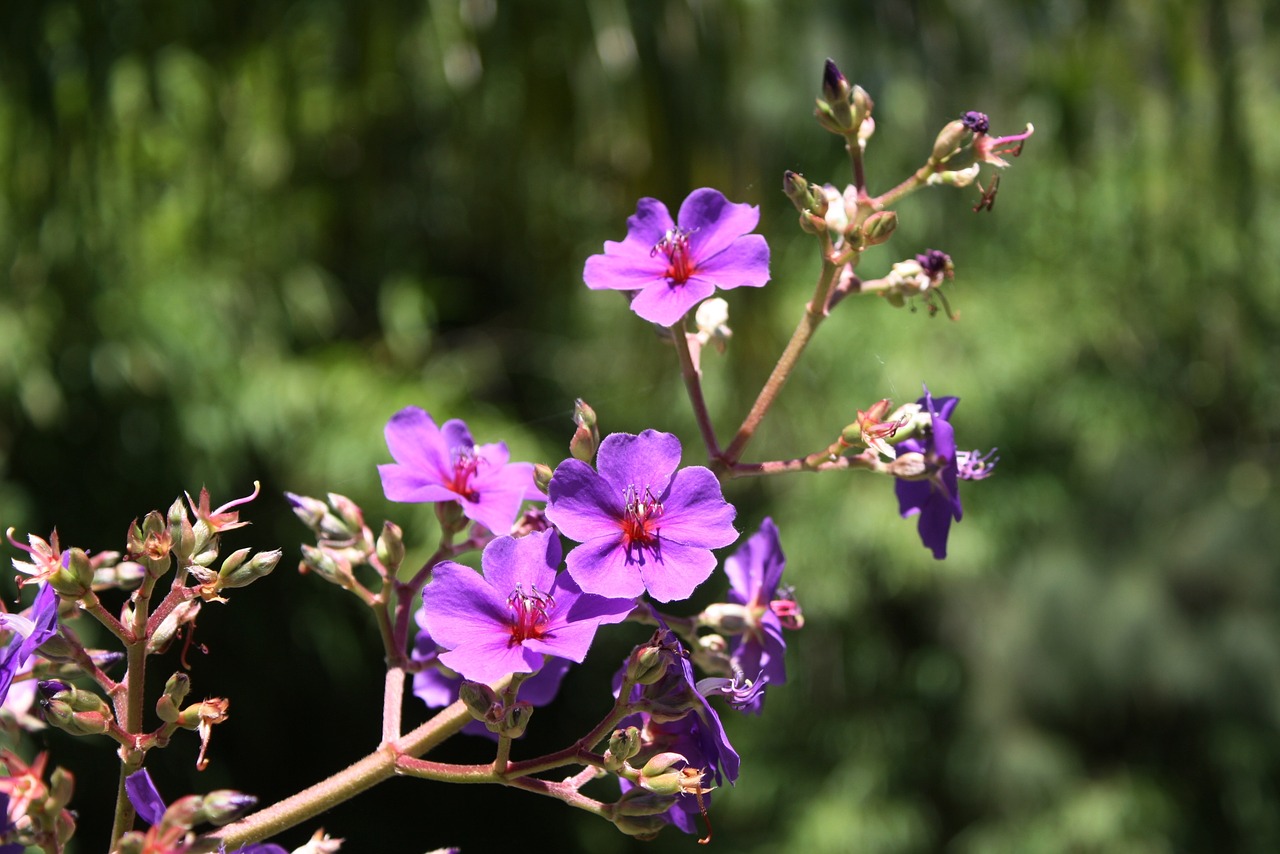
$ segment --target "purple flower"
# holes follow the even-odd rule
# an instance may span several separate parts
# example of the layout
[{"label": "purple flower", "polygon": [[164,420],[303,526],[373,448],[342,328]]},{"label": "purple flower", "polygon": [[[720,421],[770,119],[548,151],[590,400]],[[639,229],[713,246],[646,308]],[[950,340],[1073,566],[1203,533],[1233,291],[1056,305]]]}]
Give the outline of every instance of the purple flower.
[{"label": "purple flower", "polygon": [[454,418],[438,428],[428,413],[417,407],[406,407],[392,417],[385,428],[387,445],[396,463],[378,466],[387,499],[400,502],[458,502],[465,516],[499,534],[507,534],[518,515],[522,501],[542,499],[534,484],[532,463],[509,463],[509,453],[505,443],[476,445],[465,423]]},{"label": "purple flower", "polygon": [[[757,683],[762,678],[775,686],[786,682],[784,628],[798,629],[802,621],[799,607],[786,589],[780,594],[778,588],[786,561],[780,545],[777,528],[770,518],[765,518],[758,531],[737,549],[725,562],[725,570],[730,580],[729,601],[745,610],[743,631],[730,639],[730,659],[735,671]],[[764,695],[759,695],[758,700],[746,706],[748,710],[759,713]]]},{"label": "purple flower", "polygon": [[568,572],[585,592],[633,598],[646,591],[662,603],[686,598],[715,568],[716,560],[710,549],[726,546],[739,537],[732,523],[737,511],[724,500],[719,482],[711,471],[698,465],[677,470],[681,454],[681,444],[675,435],[646,429],[641,435],[611,433],[600,445],[597,461],[598,471],[578,460],[567,459],[558,466],[549,484],[547,517],[568,537],[580,543],[566,558]]},{"label": "purple flower", "polygon": [[490,683],[510,673],[533,673],[542,667],[545,654],[581,663],[600,624],[620,622],[634,609],[634,601],[584,594],[569,575],[556,573],[562,553],[556,532],[547,531],[516,538],[503,536],[491,541],[482,554],[483,577],[470,568],[448,561],[435,566],[432,580],[424,589],[424,624],[432,639],[450,651],[439,654],[439,662],[469,680]]},{"label": "purple flower", "polygon": [[56,634],[59,596],[47,582],[40,589],[27,615],[0,614],[0,627],[12,633],[8,643],[0,652],[0,705],[4,702],[15,677],[38,647]]},{"label": "purple flower", "polygon": [[695,304],[712,295],[717,287],[725,290],[741,286],[760,287],[769,281],[769,249],[763,236],[749,233],[759,222],[759,209],[752,205],[731,203],[716,189],[706,188],[693,191],[682,204],[675,223],[663,203],[653,198],[640,198],[635,214],[628,218],[628,232],[624,242],[605,241],[605,253],[589,257],[584,268],[584,280],[589,288],[636,291],[630,306],[641,318],[667,327],[676,324]]},{"label": "purple flower", "polygon": [[[425,627],[424,609],[418,609],[417,620],[421,629],[416,635],[412,659],[428,665],[414,674],[413,691],[429,708],[441,708],[449,705],[458,699],[460,686],[464,681],[462,677],[448,670],[441,664],[431,665],[439,660],[440,654],[446,651],[437,644]],[[535,706],[544,706],[550,704],[558,692],[561,683],[572,663],[567,659],[551,657],[538,672],[520,684],[519,699]],[[481,721],[473,720],[463,727],[463,732],[496,740],[498,735],[491,731]]]},{"label": "purple flower", "polygon": [[936,559],[945,559],[947,540],[952,520],[961,521],[962,508],[957,486],[960,479],[981,479],[991,475],[995,462],[990,453],[980,457],[976,451],[957,453],[953,428],[948,419],[958,403],[958,397],[945,397],[934,400],[926,387],[924,396],[917,403],[929,413],[929,424],[923,437],[904,440],[896,445],[899,457],[906,453],[918,453],[924,455],[927,477],[917,480],[897,480],[895,488],[903,518],[919,514],[918,530],[923,544],[932,550]]}]

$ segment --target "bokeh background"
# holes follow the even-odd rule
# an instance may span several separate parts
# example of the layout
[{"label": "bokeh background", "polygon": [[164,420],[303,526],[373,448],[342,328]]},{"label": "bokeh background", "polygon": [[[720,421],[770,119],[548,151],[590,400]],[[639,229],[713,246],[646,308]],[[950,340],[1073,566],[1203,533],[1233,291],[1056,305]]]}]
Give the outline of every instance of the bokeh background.
[{"label": "bokeh background", "polygon": [[[954,418],[961,447],[1000,447],[998,477],[963,489],[967,509],[945,562],[935,562],[897,511],[890,482],[844,473],[729,485],[745,533],[767,514],[777,520],[808,626],[791,640],[790,685],[771,691],[763,718],[728,723],[745,762],[737,789],[714,796],[715,845],[741,852],[1280,851],[1280,500],[1275,481],[1280,400],[1280,207],[1280,41],[1276,7],[1261,0],[749,2],[605,0],[505,4],[495,0],[7,3],[0,33],[0,522],[94,550],[121,548],[129,520],[207,484],[217,503],[265,487],[226,546],[284,547],[280,570],[203,615],[191,672],[195,694],[230,696],[232,719],[215,731],[209,771],[194,772],[194,736],[149,759],[166,797],[231,785],[272,800],[353,761],[376,743],[382,666],[375,631],[351,597],[293,569],[305,535],[280,493],[346,493],[375,521],[397,519],[419,558],[434,546],[429,510],[386,503],[377,478],[385,419],[405,404],[468,420],[479,441],[507,440],[517,460],[562,459],[574,396],[592,402],[606,431],[676,430],[696,463],[699,447],[671,353],[615,296],[581,286],[582,260],[622,233],[640,195],[677,202],[701,185],[760,206],[775,276],[764,290],[732,293],[730,350],[705,356],[709,400],[725,437],[745,411],[808,298],[817,262],[779,185],[784,169],[842,184],[849,179],[843,151],[810,117],[826,56],[875,97],[878,130],[867,151],[872,191],[886,189],[923,161],[940,126],[970,108],[989,112],[996,132],[1038,129],[989,213],[971,213],[976,191],[928,190],[905,201],[894,240],[866,255],[866,274],[931,247],[954,256],[956,323],[871,300],[847,300],[825,326],[748,455],[757,460],[812,452],[876,398],[915,399],[922,383],[963,400]],[[564,851],[696,850],[674,829],[646,849],[588,815],[521,793],[397,779],[322,818],[354,851],[417,852],[452,843],[474,853],[538,840]],[[641,629],[606,636],[518,752],[564,745],[608,707],[606,679]],[[104,850],[115,771],[109,743],[46,733],[40,738],[78,778],[79,852]],[[474,739],[441,755],[480,762],[489,748]],[[717,580],[694,606],[723,595]]]}]

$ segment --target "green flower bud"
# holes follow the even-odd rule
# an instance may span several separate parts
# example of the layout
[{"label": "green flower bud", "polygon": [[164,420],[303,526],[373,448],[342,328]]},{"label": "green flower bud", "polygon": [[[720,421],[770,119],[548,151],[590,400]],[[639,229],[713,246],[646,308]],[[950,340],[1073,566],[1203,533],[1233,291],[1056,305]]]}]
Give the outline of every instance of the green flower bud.
[{"label": "green flower bud", "polygon": [[880,211],[871,215],[863,224],[862,231],[866,246],[873,246],[886,242],[895,230],[897,226],[898,218],[895,211]]},{"label": "green flower bud", "polygon": [[549,489],[549,483],[553,475],[553,471],[550,466],[543,463],[536,463],[534,466],[534,476],[535,484],[542,493],[547,494]]},{"label": "green flower bud", "polygon": [[605,769],[617,772],[627,761],[638,753],[641,747],[641,739],[639,729],[633,725],[622,729],[618,729],[614,731],[609,740],[608,747],[604,755]]},{"label": "green flower bud", "polygon": [[[226,561],[219,573],[219,589],[231,589],[243,587],[271,573],[278,564],[283,554],[282,550],[278,549],[266,552],[257,552],[248,562],[232,567],[229,572]],[[242,549],[234,554],[238,554],[249,549]]]},{"label": "green flower bud", "polygon": [[190,690],[190,678],[186,673],[176,672],[168,680],[161,695],[156,704],[156,711],[159,718],[166,723],[175,723],[179,718],[181,706]]},{"label": "green flower bud", "polygon": [[376,543],[376,552],[379,560],[390,575],[394,576],[398,571],[406,555],[406,551],[403,539],[402,529],[397,525],[387,520]]},{"label": "green flower bud", "polygon": [[483,683],[468,681],[463,681],[459,689],[459,699],[463,702],[471,716],[476,720],[487,723],[492,722],[500,713],[502,705],[497,693],[487,685]]},{"label": "green flower bud", "polygon": [[237,820],[247,814],[258,802],[257,797],[232,790],[216,790],[203,797],[198,814],[197,822],[201,820],[206,821],[216,826],[222,826]]},{"label": "green flower bud", "polygon": [[952,156],[959,151],[961,144],[972,132],[967,129],[962,121],[954,120],[945,125],[936,138],[930,158],[930,164],[939,165],[945,162]]},{"label": "green flower bud", "polygon": [[525,701],[518,701],[504,708],[501,719],[497,724],[487,724],[489,729],[504,737],[511,738],[518,738],[523,735],[534,710],[533,705]]},{"label": "green flower bud", "polygon": [[668,811],[674,803],[673,797],[669,795],[660,795],[648,792],[641,788],[633,788],[624,793],[614,805],[615,815],[631,817],[639,817],[660,815]]}]

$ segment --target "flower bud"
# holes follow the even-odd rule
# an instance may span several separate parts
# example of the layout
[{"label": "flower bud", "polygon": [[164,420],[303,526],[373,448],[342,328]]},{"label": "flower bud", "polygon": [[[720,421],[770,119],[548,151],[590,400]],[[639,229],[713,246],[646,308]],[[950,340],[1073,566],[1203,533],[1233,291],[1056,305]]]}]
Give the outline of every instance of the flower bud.
[{"label": "flower bud", "polygon": [[[613,813],[612,820],[616,828],[623,833],[643,841],[653,840],[662,830],[670,825],[670,820],[665,814],[665,809],[662,813],[639,816],[631,816],[618,813]],[[671,799],[667,809],[675,800]]]},{"label": "flower bud", "polygon": [[206,821],[216,826],[222,826],[237,820],[247,814],[258,802],[257,797],[232,790],[216,790],[204,796],[198,812],[197,821]]},{"label": "flower bud", "polygon": [[179,561],[185,562],[192,554],[197,547],[196,535],[187,513],[181,497],[179,496],[171,506],[167,514],[169,537]]},{"label": "flower bud", "polygon": [[641,747],[641,738],[639,729],[633,725],[625,728],[615,730],[610,737],[604,759],[606,770],[617,771],[631,758],[637,754]]},{"label": "flower bud", "polygon": [[90,592],[94,573],[90,560],[81,548],[69,548],[62,552],[61,562],[62,567],[49,576],[48,583],[61,595],[75,600]]},{"label": "flower bud", "polygon": [[629,817],[639,817],[660,815],[666,812],[672,807],[674,800],[671,795],[660,795],[649,792],[641,788],[633,788],[624,793],[614,805],[614,814]]},{"label": "flower bud", "polygon": [[799,212],[806,213],[811,204],[811,197],[809,183],[799,174],[790,170],[784,171],[783,190],[784,194],[788,197]]},{"label": "flower bud", "polygon": [[463,702],[471,716],[476,720],[487,723],[495,719],[495,711],[501,709],[501,702],[494,690],[484,683],[468,681],[463,681],[459,688],[459,699]]},{"label": "flower bud", "polygon": [[748,610],[745,606],[731,603],[715,603],[706,607],[698,619],[700,625],[711,627],[715,631],[723,634],[734,635],[739,635],[745,632],[750,625],[750,615]]},{"label": "flower bud", "polygon": [[669,665],[669,657],[666,651],[660,647],[650,643],[636,647],[627,661],[626,680],[636,684],[653,684],[657,682],[664,676]]},{"label": "flower bud", "polygon": [[674,752],[663,752],[651,758],[639,772],[637,783],[643,790],[662,795],[675,795],[684,791],[685,776],[680,769],[674,768],[678,764],[684,765],[688,763],[684,755]]},{"label": "flower bud", "polygon": [[927,464],[923,454],[916,452],[908,452],[900,455],[888,465],[889,473],[901,479],[919,479],[927,475]]},{"label": "flower bud", "polygon": [[958,151],[962,143],[971,132],[965,125],[964,121],[954,120],[945,125],[936,138],[930,158],[930,164],[937,165],[945,162]]},{"label": "flower bud", "polygon": [[390,575],[396,575],[406,555],[406,550],[403,540],[402,529],[397,525],[387,520],[376,543],[376,552],[379,560]]},{"label": "flower bud", "polygon": [[895,211],[880,211],[873,214],[863,223],[862,230],[864,241],[867,246],[873,246],[886,242],[895,230],[897,226],[898,218]]},{"label": "flower bud", "polygon": [[534,463],[534,479],[536,487],[545,495],[548,491],[550,481],[553,475],[553,471],[550,466],[544,463]]},{"label": "flower bud", "polygon": [[344,561],[339,561],[332,551],[302,543],[301,550],[303,555],[302,568],[314,571],[326,580],[348,589],[352,586],[354,579],[350,566]]},{"label": "flower bud", "polygon": [[345,530],[349,531],[351,536],[356,536],[364,529],[363,513],[360,507],[347,497],[336,493],[329,493],[328,496],[330,504],[338,514],[344,524]]},{"label": "flower bud", "polygon": [[276,549],[268,552],[257,552],[247,563],[233,568],[229,573],[225,563],[219,574],[219,587],[225,589],[231,589],[243,587],[271,573],[277,565],[283,554],[282,550]]},{"label": "flower bud", "polygon": [[576,399],[573,420],[577,426],[569,446],[570,453],[574,458],[586,463],[590,464],[594,458],[600,441],[596,416],[592,408],[581,399]]},{"label": "flower bud", "polygon": [[[870,95],[859,85],[854,85],[851,98],[854,109],[854,120],[858,127],[860,137],[863,131],[862,126],[870,119],[874,106],[874,102]],[[867,136],[874,130],[874,123],[868,131]]]},{"label": "flower bud", "polygon": [[319,533],[321,523],[328,511],[327,505],[318,499],[286,492],[285,496],[290,503],[294,514],[312,531]]},{"label": "flower bud", "polygon": [[38,684],[40,703],[46,722],[73,735],[98,735],[108,731],[114,719],[109,705],[100,697],[91,691],[81,690],[67,683],[56,680],[48,680]]},{"label": "flower bud", "polygon": [[177,721],[180,713],[181,705],[185,700],[190,688],[190,678],[186,673],[176,672],[168,680],[161,695],[156,704],[156,711],[159,718],[166,723],[173,723]]},{"label": "flower bud", "polygon": [[832,60],[828,58],[824,64],[822,87],[823,99],[818,102],[818,108],[833,125],[837,128],[836,132],[844,132],[855,127],[850,100],[852,89],[847,79]]},{"label": "flower bud", "polygon": [[534,710],[531,703],[522,700],[518,700],[509,706],[504,707],[500,721],[496,724],[487,724],[488,728],[503,737],[510,738],[518,738],[523,735]]}]

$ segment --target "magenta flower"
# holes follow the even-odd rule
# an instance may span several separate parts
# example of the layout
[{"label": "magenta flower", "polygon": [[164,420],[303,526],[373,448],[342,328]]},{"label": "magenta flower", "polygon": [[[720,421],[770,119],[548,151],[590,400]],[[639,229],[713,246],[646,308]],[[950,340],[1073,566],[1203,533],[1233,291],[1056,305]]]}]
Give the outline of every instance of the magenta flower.
[{"label": "magenta flower", "polygon": [[533,482],[532,463],[509,463],[509,452],[504,442],[476,445],[465,423],[454,418],[438,428],[428,412],[416,407],[408,407],[393,415],[385,429],[386,443],[396,463],[379,465],[385,495],[389,500],[408,503],[455,501],[459,503],[465,516],[498,534],[507,534],[518,515],[522,501],[542,499]]},{"label": "magenta flower", "polygon": [[648,429],[639,435],[611,434],[602,441],[597,456],[598,471],[573,458],[560,463],[550,481],[546,516],[568,537],[580,543],[566,558],[566,569],[584,591],[601,595],[633,598],[645,592],[662,602],[686,599],[713,571],[717,562],[711,550],[731,544],[739,536],[732,524],[737,511],[724,500],[719,482],[711,471],[698,465],[677,470],[682,451],[677,436]]},{"label": "magenta flower", "polygon": [[769,249],[763,236],[750,233],[759,221],[759,209],[752,205],[731,203],[716,189],[704,188],[692,192],[682,204],[675,223],[663,203],[653,198],[640,198],[635,214],[628,218],[628,233],[623,242],[605,241],[605,253],[591,256],[586,262],[583,276],[588,288],[636,291],[630,306],[641,318],[667,327],[676,324],[695,304],[712,295],[716,288],[759,287],[769,282]]},{"label": "magenta flower", "polygon": [[492,540],[482,553],[483,576],[468,567],[446,561],[434,567],[432,580],[423,591],[425,628],[433,639],[448,651],[440,654],[439,662],[469,680],[490,683],[510,673],[533,673],[542,667],[544,654],[581,663],[600,624],[621,622],[634,608],[634,601],[584,594],[569,575],[556,572],[562,553],[555,531],[544,531],[517,538],[506,536]]},{"label": "magenta flower", "polygon": [[928,477],[918,480],[897,480],[895,485],[901,514],[904,518],[919,514],[918,530],[923,544],[932,550],[936,559],[945,559],[947,541],[952,520],[959,522],[962,517],[962,508],[958,490],[958,480],[982,480],[992,473],[997,459],[990,453],[980,456],[977,451],[957,453],[953,427],[948,420],[958,403],[958,397],[945,397],[934,400],[926,387],[924,396],[917,403],[930,414],[930,426],[923,437],[904,440],[897,445],[898,455],[914,452],[924,455]]},{"label": "magenta flower", "polygon": [[[765,518],[758,531],[737,549],[725,562],[725,570],[730,580],[729,602],[743,607],[745,614],[743,631],[730,639],[730,659],[736,671],[756,683],[762,679],[776,686],[786,682],[784,628],[797,629],[803,621],[799,607],[787,589],[779,593],[779,585],[786,563],[776,527],[770,518]],[[764,697],[758,692],[745,708],[758,714]]]}]

